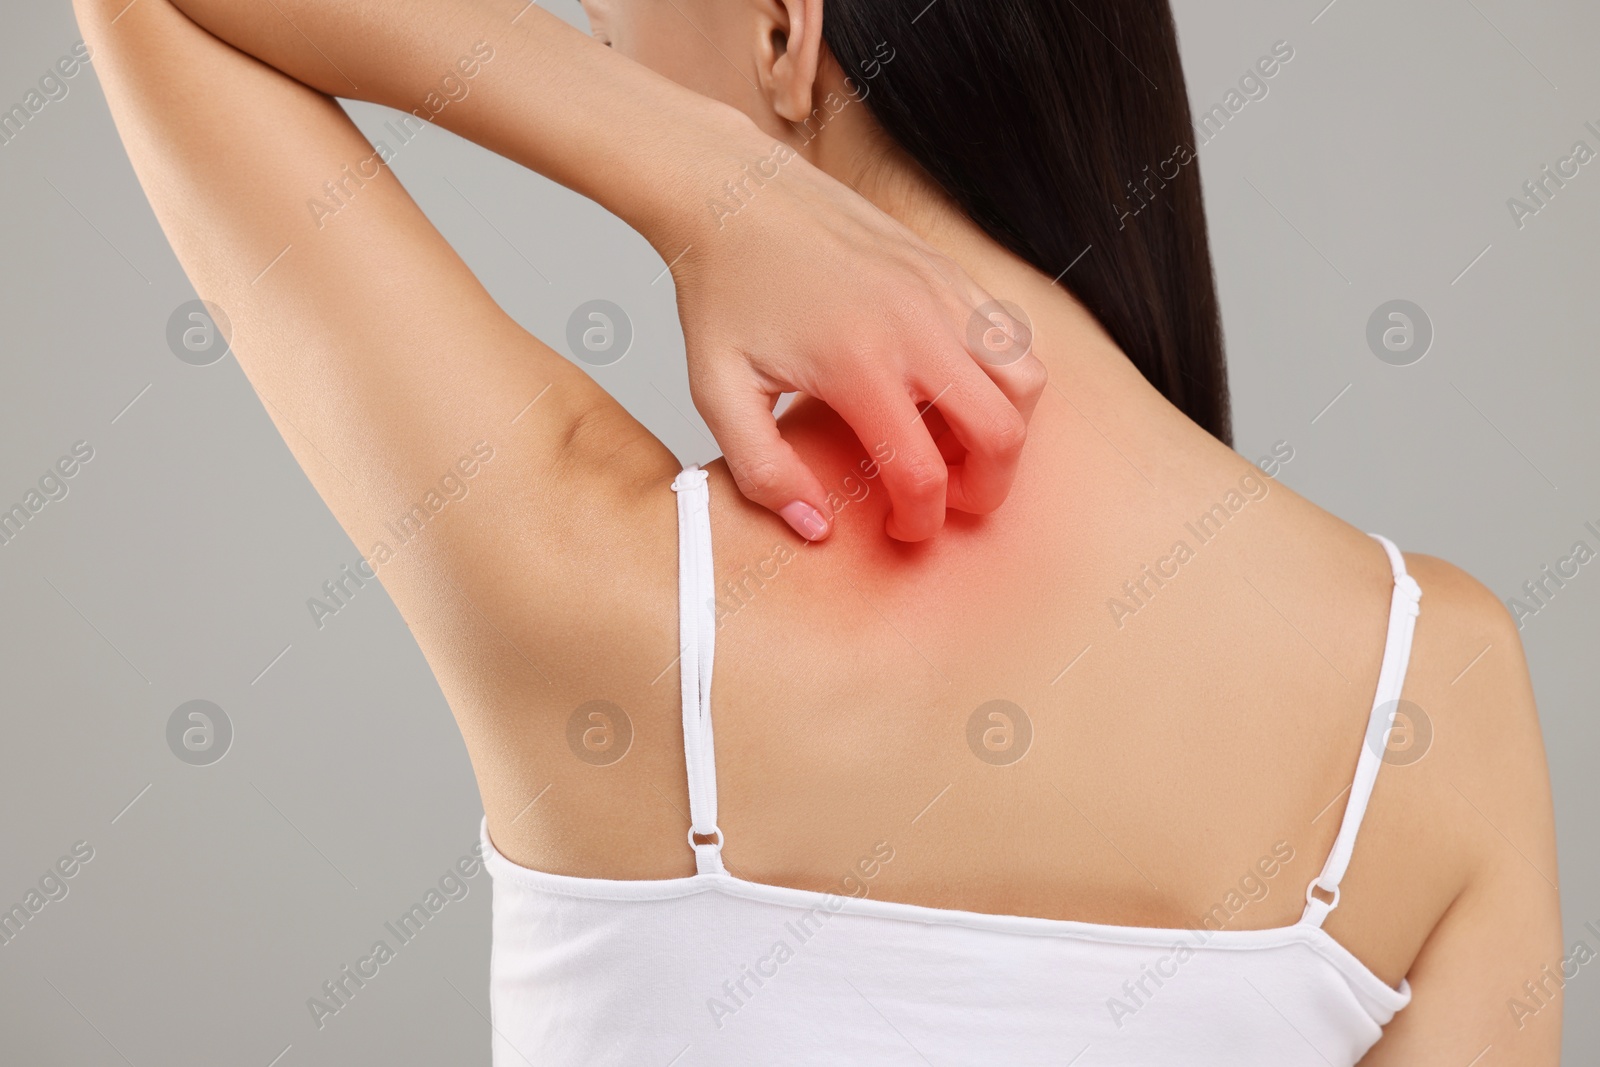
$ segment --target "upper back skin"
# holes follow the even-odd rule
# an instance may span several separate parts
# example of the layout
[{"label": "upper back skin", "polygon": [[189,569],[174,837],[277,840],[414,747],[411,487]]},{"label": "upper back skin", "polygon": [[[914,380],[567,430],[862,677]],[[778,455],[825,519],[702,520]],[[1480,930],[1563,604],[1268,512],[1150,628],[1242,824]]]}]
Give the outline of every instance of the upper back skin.
[{"label": "upper back skin", "polygon": [[[1393,576],[1379,544],[1308,502],[1176,414],[1094,329],[1046,310],[1034,333],[1052,368],[1098,359],[1094,373],[1068,374],[1039,404],[1012,496],[991,516],[950,513],[942,534],[913,545],[883,535],[887,503],[868,453],[832,411],[804,397],[783,418],[785,433],[835,492],[836,533],[811,545],[741,496],[721,460],[708,465],[719,614],[712,695],[724,862],[742,879],[956,909],[1141,926],[1263,928],[1293,924],[1333,842],[1360,751],[1384,645]],[[604,586],[589,592],[562,678],[539,678],[513,664],[508,684],[451,692],[475,763],[495,845],[513,861],[547,872],[642,880],[692,875],[677,674],[676,463],[652,437],[611,427],[617,492]],[[1443,561],[1406,555],[1424,595],[1404,697],[1425,710],[1435,735],[1423,759],[1384,766],[1328,931],[1392,986],[1408,973],[1428,936],[1483,863],[1495,815],[1526,783],[1505,784],[1498,717],[1517,701],[1532,706],[1513,626],[1496,599]],[[612,701],[632,725],[628,754],[603,766],[574,757],[568,720],[588,700]],[[979,706],[998,699],[1020,707],[1032,734],[1015,762],[980,759],[968,726]],[[1463,685],[1457,675],[1487,647]],[[1217,505],[1226,519],[1198,524]]]}]

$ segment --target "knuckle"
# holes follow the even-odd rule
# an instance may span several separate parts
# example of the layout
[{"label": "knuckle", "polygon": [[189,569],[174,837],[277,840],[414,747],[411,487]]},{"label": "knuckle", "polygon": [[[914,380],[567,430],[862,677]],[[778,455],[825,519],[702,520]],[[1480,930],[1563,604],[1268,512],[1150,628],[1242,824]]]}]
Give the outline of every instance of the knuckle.
[{"label": "knuckle", "polygon": [[991,428],[989,436],[992,448],[996,455],[1005,460],[1013,460],[1021,453],[1027,438],[1028,430],[1027,421],[1013,408],[1007,413],[1003,413],[995,422]]},{"label": "knuckle", "polygon": [[886,348],[875,336],[858,335],[853,337],[849,343],[842,348],[841,355],[845,364],[857,373],[866,373],[879,370],[887,365]]},{"label": "knuckle", "polygon": [[859,323],[847,327],[836,326],[833,333],[820,338],[815,349],[818,361],[817,376],[834,384],[865,388],[869,381],[876,381],[876,376],[885,366],[886,345],[876,323],[870,325]]},{"label": "knuckle", "polygon": [[948,472],[942,460],[923,457],[908,457],[901,469],[901,481],[905,494],[915,501],[922,501],[943,495],[946,489]]},{"label": "knuckle", "polygon": [[777,484],[780,476],[780,467],[771,457],[758,457],[753,459],[739,461],[730,465],[736,484],[742,493],[753,498],[764,495]]},{"label": "knuckle", "polygon": [[883,318],[896,328],[896,332],[902,335],[908,334],[916,340],[921,340],[928,333],[926,325],[932,311],[925,286],[917,285],[897,288],[885,296],[882,308]]},{"label": "knuckle", "polygon": [[1048,384],[1049,378],[1048,370],[1043,362],[1037,356],[1030,354],[1027,358],[1021,361],[1016,369],[1020,387],[1025,394],[1036,398],[1043,393]]}]

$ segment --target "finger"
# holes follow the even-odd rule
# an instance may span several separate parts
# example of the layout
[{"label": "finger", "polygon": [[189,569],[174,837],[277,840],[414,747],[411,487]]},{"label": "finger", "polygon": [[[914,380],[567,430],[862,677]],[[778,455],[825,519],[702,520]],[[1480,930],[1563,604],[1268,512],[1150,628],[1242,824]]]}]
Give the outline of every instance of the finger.
[{"label": "finger", "polygon": [[738,487],[747,498],[779,515],[800,535],[810,541],[823,539],[832,531],[833,519],[824,488],[816,475],[780,433],[771,409],[777,398],[749,379],[738,385],[731,380],[714,386],[695,402],[720,446]]},{"label": "finger", "polygon": [[1033,352],[1033,330],[1030,318],[1023,308],[1013,302],[986,298],[971,311],[966,334],[966,344],[973,361],[1008,399],[1025,420],[1029,419],[1048,382],[1048,374],[1044,365]]},{"label": "finger", "polygon": [[[924,421],[928,426],[936,446],[948,468],[962,463],[966,457],[967,450],[952,431],[938,407],[925,403],[922,407]],[[947,485],[947,503],[949,494]]]},{"label": "finger", "polygon": [[910,392],[903,387],[882,383],[869,383],[864,391],[843,397],[822,398],[848,423],[877,466],[892,507],[884,530],[891,538],[911,542],[928,539],[944,526],[948,468]]},{"label": "finger", "polygon": [[[1027,420],[993,381],[971,364],[957,367],[956,380],[934,389],[936,382],[921,383],[921,392],[932,397],[925,421],[940,417],[965,454],[948,468],[947,507],[979,515],[991,512],[1003,503],[1013,483],[1026,436]],[[947,443],[941,443],[941,453],[948,459],[955,450]]]}]

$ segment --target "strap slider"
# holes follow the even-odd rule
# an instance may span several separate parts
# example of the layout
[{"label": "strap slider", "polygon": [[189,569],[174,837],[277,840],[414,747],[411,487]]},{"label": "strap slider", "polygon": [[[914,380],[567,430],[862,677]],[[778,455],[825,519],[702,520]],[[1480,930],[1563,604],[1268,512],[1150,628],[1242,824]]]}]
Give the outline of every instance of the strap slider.
[{"label": "strap slider", "polygon": [[681,470],[674,479],[671,488],[675,491],[682,491],[687,489],[704,485],[709,475],[704,469],[697,466],[690,466]]},{"label": "strap slider", "polygon": [[[713,848],[719,851],[723,845],[723,834],[719,827],[715,827],[709,832],[698,832],[691,826],[687,834],[689,846],[697,851],[702,848]],[[709,837],[715,839],[711,841],[702,841],[697,838]]]},{"label": "strap slider", "polygon": [[[1308,905],[1317,904],[1324,906],[1328,911],[1335,909],[1339,903],[1340,895],[1339,885],[1335,885],[1330,888],[1322,885],[1320,876],[1309,883],[1306,892],[1306,900]],[[1332,901],[1323,901],[1316,897],[1313,893],[1319,889],[1332,895]]]},{"label": "strap slider", "polygon": [[[698,833],[691,827],[688,833],[688,841],[695,855],[697,872],[702,875],[722,873],[723,868],[721,853],[723,837],[720,828],[714,827],[712,833]],[[711,837],[713,841],[701,841],[696,838]]]}]

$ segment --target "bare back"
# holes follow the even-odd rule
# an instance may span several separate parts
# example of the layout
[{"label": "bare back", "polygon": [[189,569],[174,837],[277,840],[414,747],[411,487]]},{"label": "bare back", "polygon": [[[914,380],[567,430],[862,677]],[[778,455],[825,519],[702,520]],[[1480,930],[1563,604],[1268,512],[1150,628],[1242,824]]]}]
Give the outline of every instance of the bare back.
[{"label": "bare back", "polygon": [[[878,463],[822,405],[801,401],[786,419],[788,431],[845,502],[834,538],[808,545],[741,498],[721,464],[710,467],[719,620],[714,701],[725,862],[744,879],[958,909],[1140,926],[1263,928],[1293,924],[1333,842],[1366,727],[1384,641],[1392,579],[1381,547],[1208,438],[1158,414],[1138,432],[1109,428],[1139,406],[1093,410],[1102,398],[1051,393],[1036,411],[1025,465],[1006,508],[981,520],[952,514],[940,539],[911,546],[881,536],[887,500],[874,486]],[[506,788],[485,790],[492,836],[507,856],[536,869],[609,878],[656,878],[692,873],[676,680],[675,533],[670,460],[641,492],[627,537],[649,549],[618,569],[615,642],[522,739]],[[1405,698],[1424,713],[1386,762],[1330,932],[1387,982],[1397,985],[1472,876],[1489,826],[1472,808],[1498,805],[1500,787],[1474,738],[1486,691],[1526,684],[1504,614],[1486,592],[1446,563],[1413,555],[1407,560],[1425,595]],[[615,705],[632,730],[626,757],[574,758],[568,713],[592,699]],[[596,744],[614,744],[611,719],[594,719]],[[1452,685],[1470,662],[1474,686]]]}]

